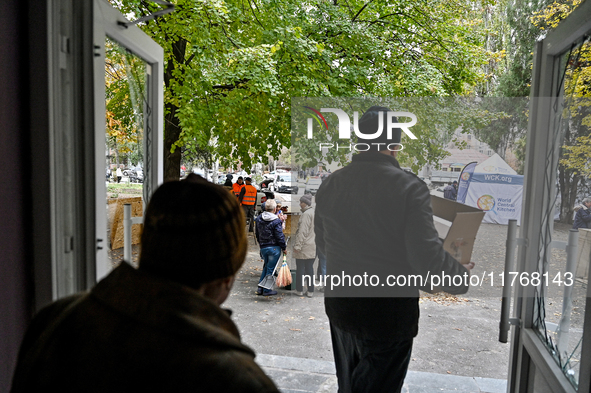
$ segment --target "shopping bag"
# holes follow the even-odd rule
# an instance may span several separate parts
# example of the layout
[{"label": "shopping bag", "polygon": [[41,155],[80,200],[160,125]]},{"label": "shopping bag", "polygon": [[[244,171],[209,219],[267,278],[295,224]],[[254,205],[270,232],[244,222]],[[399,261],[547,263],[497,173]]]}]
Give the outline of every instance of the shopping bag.
[{"label": "shopping bag", "polygon": [[277,275],[276,283],[278,287],[285,287],[291,284],[292,283],[292,279],[291,272],[287,264],[287,261],[286,256],[284,256],[282,264],[278,272],[278,277]]}]

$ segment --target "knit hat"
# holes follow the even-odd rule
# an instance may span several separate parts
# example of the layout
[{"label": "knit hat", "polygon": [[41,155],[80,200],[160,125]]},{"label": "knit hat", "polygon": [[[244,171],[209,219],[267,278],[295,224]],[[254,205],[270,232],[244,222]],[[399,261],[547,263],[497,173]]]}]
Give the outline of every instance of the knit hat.
[{"label": "knit hat", "polygon": [[185,180],[164,183],[154,193],[145,212],[144,227],[141,240],[140,268],[159,276],[196,288],[205,283],[234,275],[244,262],[247,246],[243,213],[235,196],[222,187],[211,183],[191,173]]},{"label": "knit hat", "polygon": [[312,202],[312,196],[309,194],[305,194],[300,198],[300,202],[309,205],[307,206],[311,206]]}]

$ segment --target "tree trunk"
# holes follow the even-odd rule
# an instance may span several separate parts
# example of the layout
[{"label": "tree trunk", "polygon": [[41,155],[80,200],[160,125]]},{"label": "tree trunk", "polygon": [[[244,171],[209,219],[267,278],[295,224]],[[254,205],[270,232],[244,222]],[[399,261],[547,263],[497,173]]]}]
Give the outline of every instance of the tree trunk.
[{"label": "tree trunk", "polygon": [[[181,152],[179,147],[172,154],[171,150],[175,142],[179,139],[181,131],[180,122],[177,116],[178,107],[168,101],[165,105],[165,109],[164,146],[163,145],[164,154],[163,161],[164,165],[163,176],[165,181],[179,180],[180,176]],[[173,44],[173,58],[168,60],[164,77],[165,87],[169,89],[169,93],[175,94],[171,90],[171,81],[175,79],[173,74],[177,64],[184,64],[187,40],[180,38]]]},{"label": "tree trunk", "polygon": [[179,123],[179,120],[176,115],[178,108],[172,104],[168,103],[165,105],[167,114],[165,118],[164,137],[164,171],[163,176],[165,181],[179,180],[180,176],[181,153],[181,149],[177,148],[172,154],[171,152],[172,146],[179,138],[181,130]]}]

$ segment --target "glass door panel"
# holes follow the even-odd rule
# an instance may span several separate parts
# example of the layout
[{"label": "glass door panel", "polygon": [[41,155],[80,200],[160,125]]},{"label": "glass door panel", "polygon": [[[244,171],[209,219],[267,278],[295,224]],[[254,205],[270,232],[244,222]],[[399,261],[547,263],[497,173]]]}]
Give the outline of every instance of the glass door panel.
[{"label": "glass door panel", "polygon": [[[541,278],[541,284],[536,286],[533,319],[533,326],[539,337],[545,344],[554,359],[575,389],[578,388],[587,290],[589,263],[591,252],[591,229],[581,229],[578,234],[572,234],[571,238],[579,249],[568,259],[566,253],[555,250],[549,251],[551,236],[542,243],[545,251],[538,265],[537,275]],[[581,204],[585,198],[591,197],[591,183],[588,179],[591,174],[591,90],[589,84],[591,73],[591,44],[588,38],[579,41],[567,52],[557,57],[556,61],[558,68],[555,89],[558,93],[552,100],[551,130],[559,136],[556,140],[560,143],[556,185],[557,189],[553,205],[554,211],[548,211],[547,231],[552,219],[577,214],[568,207],[575,201],[577,209],[588,209]]]},{"label": "glass door panel", "polygon": [[[156,187],[162,182],[163,132],[163,80],[164,58],[162,48],[133,23],[129,22],[123,15],[104,0],[94,0],[94,83],[95,105],[94,110],[95,124],[95,199],[97,247],[96,254],[96,280],[103,278],[123,258],[123,203],[132,204],[132,216],[142,216],[145,205]],[[132,236],[134,242],[139,243],[139,225],[133,225]],[[137,244],[132,255],[132,264],[137,257]]]},{"label": "glass door panel", "polygon": [[[150,104],[146,98],[147,71],[150,65],[114,40],[107,37],[105,41],[105,136],[106,206],[108,258],[111,266],[115,267],[123,257],[123,204],[132,203],[132,216],[141,215],[144,203],[143,196],[144,170],[147,166],[144,157],[144,114],[150,111]],[[137,264],[139,228],[134,227],[132,231],[132,243],[136,244],[132,253],[132,264]]]}]

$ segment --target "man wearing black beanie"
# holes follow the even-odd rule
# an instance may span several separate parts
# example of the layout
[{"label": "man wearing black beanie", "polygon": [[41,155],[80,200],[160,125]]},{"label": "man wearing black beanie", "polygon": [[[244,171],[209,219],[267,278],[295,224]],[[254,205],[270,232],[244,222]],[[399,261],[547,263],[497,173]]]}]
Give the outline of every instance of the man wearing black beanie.
[{"label": "man wearing black beanie", "polygon": [[[359,144],[368,150],[354,155],[350,164],[329,176],[320,187],[316,196],[315,230],[317,250],[327,257],[327,280],[325,290],[325,308],[330,321],[332,341],[340,392],[401,392],[411,354],[413,338],[417,335],[419,314],[418,300],[419,288],[427,284],[398,281],[398,285],[392,285],[391,277],[427,276],[444,272],[451,276],[468,274],[474,263],[462,265],[444,250],[433,223],[433,217],[428,188],[418,177],[401,169],[396,157],[400,148],[401,129],[394,129],[389,137],[387,130],[388,116],[391,124],[397,122],[388,108],[375,106],[368,109],[359,121]],[[447,292],[455,294],[466,293],[468,286],[463,284],[442,288]],[[358,276],[366,281],[355,281]]]},{"label": "man wearing black beanie", "polygon": [[229,311],[219,308],[230,292],[235,276],[245,260],[247,244],[241,209],[237,199],[223,187],[213,184],[191,173],[185,180],[164,183],[153,194],[145,213],[139,269],[135,269],[124,261],[90,291],[61,299],[41,310],[32,322],[22,343],[11,392],[189,392],[214,390],[228,392],[278,392],[277,388],[254,361],[254,352],[241,342],[238,329],[230,318]]}]

